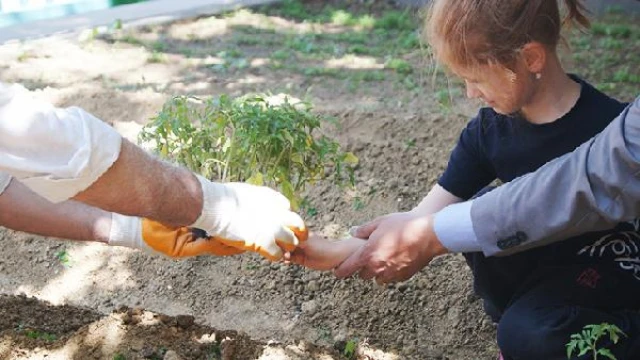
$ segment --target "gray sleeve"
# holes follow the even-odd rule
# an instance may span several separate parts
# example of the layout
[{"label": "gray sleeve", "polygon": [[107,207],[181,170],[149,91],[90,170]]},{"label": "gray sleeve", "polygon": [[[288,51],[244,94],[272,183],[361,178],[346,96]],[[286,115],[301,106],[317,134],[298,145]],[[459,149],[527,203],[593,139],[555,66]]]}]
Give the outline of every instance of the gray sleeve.
[{"label": "gray sleeve", "polygon": [[517,179],[474,200],[471,207],[473,227],[482,251],[487,255],[506,255],[572,237],[586,232],[607,229],[622,221],[627,221],[640,216],[640,96],[602,132],[571,153],[550,162],[534,172]]},{"label": "gray sleeve", "polygon": [[9,184],[12,178],[11,177],[9,174],[2,172],[0,172],[0,196],[5,191]]}]

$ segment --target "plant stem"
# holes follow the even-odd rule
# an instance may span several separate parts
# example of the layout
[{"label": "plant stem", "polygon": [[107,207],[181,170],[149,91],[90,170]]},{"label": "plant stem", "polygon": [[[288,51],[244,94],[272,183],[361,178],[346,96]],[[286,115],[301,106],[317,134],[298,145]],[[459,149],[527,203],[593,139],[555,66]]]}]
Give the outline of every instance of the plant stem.
[{"label": "plant stem", "polygon": [[225,162],[222,178],[222,182],[226,182],[226,179],[230,161],[231,163],[232,156],[234,149],[233,150],[235,133],[235,127],[234,129],[233,127],[232,132],[230,139],[230,143],[227,154],[227,158]]}]

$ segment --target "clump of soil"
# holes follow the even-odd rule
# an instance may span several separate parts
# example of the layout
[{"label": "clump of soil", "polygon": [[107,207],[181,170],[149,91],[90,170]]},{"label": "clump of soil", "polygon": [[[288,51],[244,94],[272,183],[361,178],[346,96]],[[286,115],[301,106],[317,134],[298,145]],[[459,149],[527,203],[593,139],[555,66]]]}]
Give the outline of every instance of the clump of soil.
[{"label": "clump of soil", "polygon": [[104,359],[114,360],[155,359],[175,360],[184,359],[222,360],[243,359],[317,359],[322,358],[343,359],[337,350],[329,348],[324,349],[302,342],[295,344],[269,343],[253,340],[245,333],[233,330],[223,331],[196,323],[193,316],[181,315],[174,317],[143,310],[122,307],[106,315],[89,309],[65,305],[55,306],[32,297],[0,295],[0,359],[15,359],[56,358],[73,360]]}]

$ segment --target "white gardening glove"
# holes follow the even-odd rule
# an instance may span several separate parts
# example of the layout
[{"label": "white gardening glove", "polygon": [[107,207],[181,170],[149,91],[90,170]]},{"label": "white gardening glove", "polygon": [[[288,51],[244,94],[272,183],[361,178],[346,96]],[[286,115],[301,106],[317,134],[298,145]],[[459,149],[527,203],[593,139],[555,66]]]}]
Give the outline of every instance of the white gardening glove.
[{"label": "white gardening glove", "polygon": [[282,258],[284,251],[293,251],[301,241],[306,241],[308,234],[303,221],[300,216],[290,210],[290,202],[280,193],[270,188],[242,183],[219,183],[211,182],[202,177],[198,177],[202,186],[204,203],[202,213],[192,227],[203,229],[211,236],[222,243],[232,246],[238,249],[256,252],[273,262]]}]

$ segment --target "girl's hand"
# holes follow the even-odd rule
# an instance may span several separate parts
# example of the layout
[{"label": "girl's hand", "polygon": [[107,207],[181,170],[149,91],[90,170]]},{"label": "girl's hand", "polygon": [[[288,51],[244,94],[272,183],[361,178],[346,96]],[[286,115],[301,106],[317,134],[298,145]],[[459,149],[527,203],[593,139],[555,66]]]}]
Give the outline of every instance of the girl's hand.
[{"label": "girl's hand", "polygon": [[285,263],[295,263],[311,269],[323,271],[332,270],[341,264],[341,263],[367,241],[361,239],[351,238],[343,240],[333,241],[316,234],[310,234],[308,240],[302,243],[292,252],[285,253]]}]

